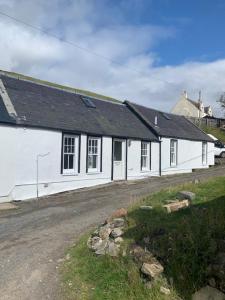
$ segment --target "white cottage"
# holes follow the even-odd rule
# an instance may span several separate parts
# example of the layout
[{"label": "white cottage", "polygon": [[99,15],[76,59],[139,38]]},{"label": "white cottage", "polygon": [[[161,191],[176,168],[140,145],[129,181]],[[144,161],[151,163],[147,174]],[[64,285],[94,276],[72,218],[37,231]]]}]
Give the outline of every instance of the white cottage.
[{"label": "white cottage", "polygon": [[211,165],[214,165],[214,144],[211,138],[186,118],[182,116],[162,112],[126,101],[127,106],[143,121],[146,126],[156,134],[160,142],[160,151],[159,155],[160,159],[160,169],[159,171],[160,175],[165,175],[192,172],[193,169],[207,168]]},{"label": "white cottage", "polygon": [[[126,102],[125,103],[103,100],[80,95],[70,91],[35,82],[31,79],[25,79],[18,76],[8,75],[4,73],[0,77],[0,202],[15,200],[22,200],[74,189],[108,183],[114,180],[128,180],[173,173],[190,172],[196,168],[206,168],[213,163],[214,155],[212,151],[212,142],[206,134],[182,117],[170,117],[160,112]],[[182,133],[180,127],[182,123]]]}]

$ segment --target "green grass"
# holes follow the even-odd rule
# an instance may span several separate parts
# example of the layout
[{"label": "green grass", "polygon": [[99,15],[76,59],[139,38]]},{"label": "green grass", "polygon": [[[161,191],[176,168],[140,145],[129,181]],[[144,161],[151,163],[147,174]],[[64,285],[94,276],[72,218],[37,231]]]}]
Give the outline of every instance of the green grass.
[{"label": "green grass", "polygon": [[214,136],[220,140],[225,143],[225,131],[220,129],[221,128],[219,128],[203,127],[202,130],[204,130],[206,133],[214,135]]},{"label": "green grass", "polygon": [[[163,263],[165,268],[164,277],[160,279],[157,285],[151,290],[146,289],[140,277],[140,271],[127,250],[127,256],[118,258],[102,257],[97,257],[86,247],[87,235],[82,238],[78,244],[69,250],[71,259],[64,264],[62,272],[64,299],[91,299],[95,300],[134,299],[179,299],[190,299],[193,292],[206,284],[206,270],[211,258],[215,256],[217,249],[217,241],[225,237],[225,177],[197,185],[191,184],[167,189],[144,199],[137,205],[130,208],[127,219],[128,225],[124,237],[124,248],[128,250],[131,243],[136,242],[142,245],[144,237],[149,236],[151,242],[148,249]],[[171,214],[165,213],[161,206],[166,200],[175,198],[177,191],[187,189],[196,193],[197,197],[190,208]],[[173,279],[172,294],[164,297],[159,291],[160,283]],[[143,204],[154,205],[154,210],[150,211],[139,210],[139,205]]]}]

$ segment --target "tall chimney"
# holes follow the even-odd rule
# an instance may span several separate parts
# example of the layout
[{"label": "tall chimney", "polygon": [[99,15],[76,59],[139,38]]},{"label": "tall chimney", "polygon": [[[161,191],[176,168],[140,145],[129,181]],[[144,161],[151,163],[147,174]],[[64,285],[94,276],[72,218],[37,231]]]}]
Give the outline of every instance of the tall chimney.
[{"label": "tall chimney", "polygon": [[156,115],[155,118],[154,123],[156,127],[158,124],[158,117]]},{"label": "tall chimney", "polygon": [[184,96],[187,100],[188,96],[187,91],[185,89],[184,94]]}]

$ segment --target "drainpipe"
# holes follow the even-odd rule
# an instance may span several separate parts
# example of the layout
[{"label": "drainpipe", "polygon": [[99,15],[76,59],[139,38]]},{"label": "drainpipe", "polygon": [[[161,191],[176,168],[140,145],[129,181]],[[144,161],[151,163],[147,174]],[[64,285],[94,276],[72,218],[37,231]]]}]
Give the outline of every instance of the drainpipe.
[{"label": "drainpipe", "polygon": [[49,152],[45,154],[38,154],[36,158],[36,197],[38,201],[39,195],[39,158],[42,158],[47,156],[51,153]]},{"label": "drainpipe", "polygon": [[162,176],[162,165],[161,150],[161,146],[162,140],[161,142],[161,137],[158,138],[160,139],[159,146],[159,176]]}]

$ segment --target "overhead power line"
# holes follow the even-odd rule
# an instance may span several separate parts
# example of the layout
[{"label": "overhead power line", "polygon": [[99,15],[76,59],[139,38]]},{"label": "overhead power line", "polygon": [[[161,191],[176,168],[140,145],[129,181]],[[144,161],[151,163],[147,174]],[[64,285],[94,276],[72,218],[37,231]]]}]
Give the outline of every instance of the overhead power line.
[{"label": "overhead power line", "polygon": [[[120,62],[113,60],[108,57],[93,51],[89,50],[89,49],[79,45],[66,39],[62,38],[61,38],[53,33],[50,32],[39,27],[29,23],[17,18],[10,15],[4,12],[0,11],[0,15],[4,16],[16,22],[26,26],[34,30],[38,31],[55,39],[59,41],[70,45],[82,51],[84,51],[88,53],[101,59],[103,59],[117,65],[119,65],[126,69],[130,70],[139,74],[143,75],[144,72],[131,68],[127,66],[126,66]],[[153,76],[151,76],[151,78],[161,82],[169,84],[174,85],[174,83],[169,81],[160,79]]]}]

